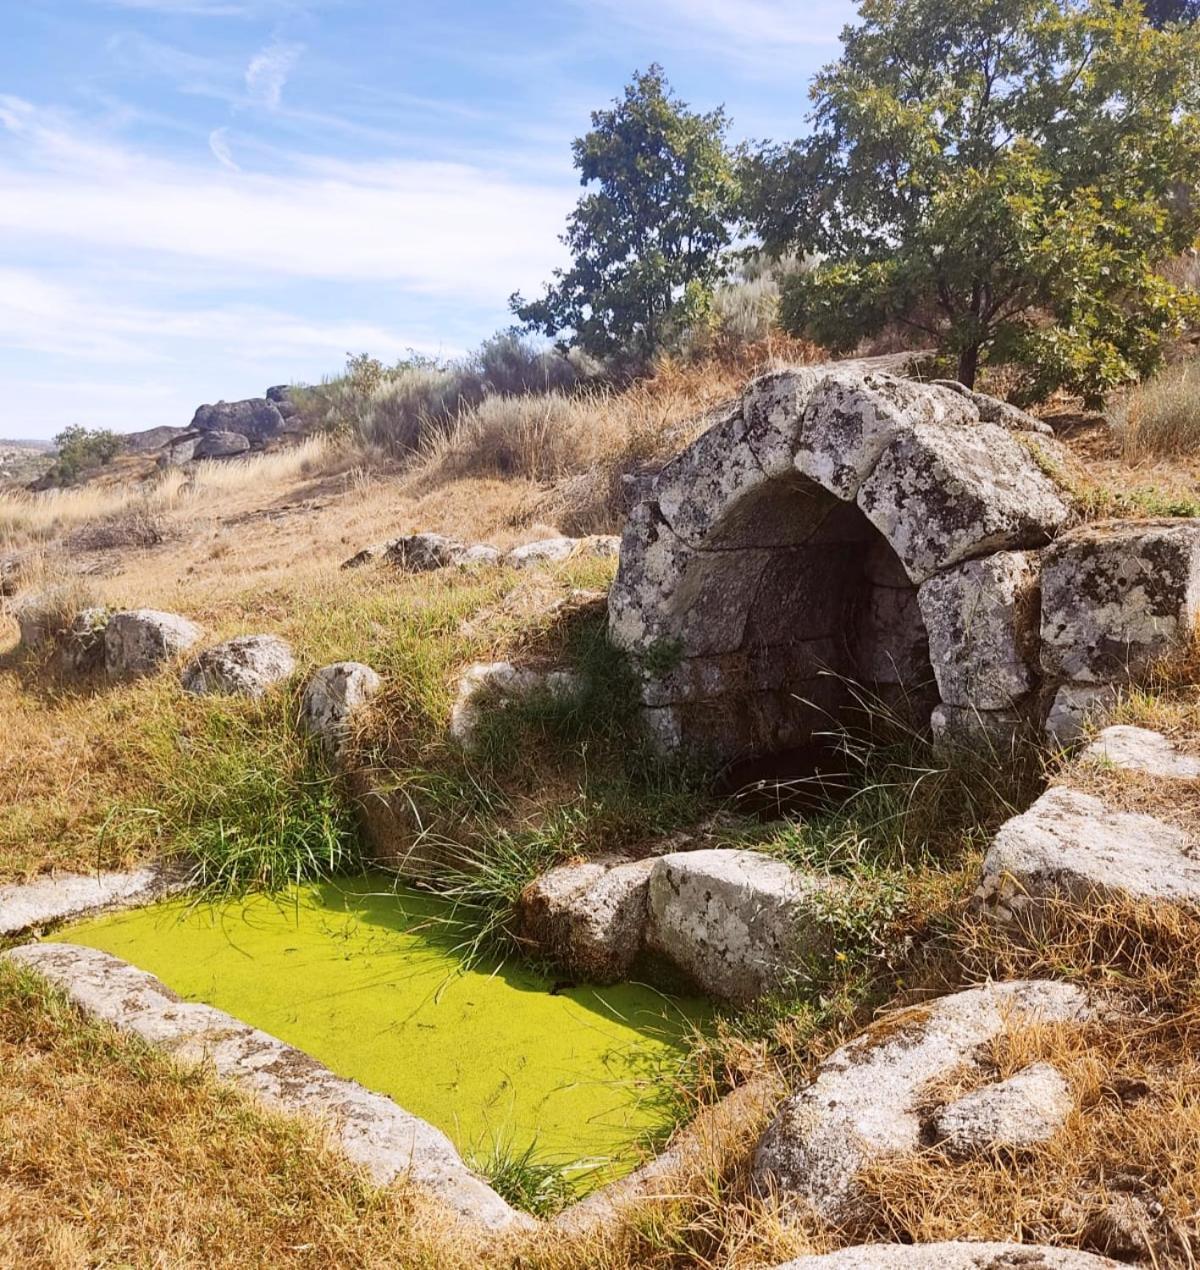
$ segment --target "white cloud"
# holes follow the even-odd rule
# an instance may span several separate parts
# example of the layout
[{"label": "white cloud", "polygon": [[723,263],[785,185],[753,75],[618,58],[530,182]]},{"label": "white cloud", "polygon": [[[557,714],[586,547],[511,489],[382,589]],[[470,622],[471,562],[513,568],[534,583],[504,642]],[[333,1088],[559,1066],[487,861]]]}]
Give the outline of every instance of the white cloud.
[{"label": "white cloud", "polygon": [[30,107],[7,123],[13,155],[6,159],[0,144],[0,227],[12,248],[19,244],[60,245],[75,259],[124,255],[144,266],[154,254],[241,271],[250,287],[267,275],[297,278],[370,281],[495,306],[514,289],[536,287],[560,257],[556,239],[573,198],[571,186],[526,182],[469,164],[415,160],[361,164],[294,161],[290,172],[266,175],[158,160],[97,143],[82,135],[43,125]]},{"label": "white cloud", "polygon": [[237,172],[241,170],[239,166],[233,158],[228,141],[228,127],[221,127],[212,131],[209,135],[208,142],[210,150],[221,166],[231,171]]},{"label": "white cloud", "polygon": [[303,45],[275,42],[262,50],[252,58],[245,72],[245,82],[248,93],[271,109],[277,109],[281,103],[283,89],[290,74],[303,52]]}]

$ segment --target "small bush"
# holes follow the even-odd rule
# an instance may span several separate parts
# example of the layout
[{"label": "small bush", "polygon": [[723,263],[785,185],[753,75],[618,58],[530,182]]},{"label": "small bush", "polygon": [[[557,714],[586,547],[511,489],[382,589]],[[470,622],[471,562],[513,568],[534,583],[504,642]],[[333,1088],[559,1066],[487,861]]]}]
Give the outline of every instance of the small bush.
[{"label": "small bush", "polygon": [[57,453],[55,461],[44,479],[51,484],[66,485],[75,482],[85,472],[109,464],[121,451],[123,443],[119,437],[110,430],[88,429],[78,425],[72,425],[53,438]]},{"label": "small bush", "polygon": [[1200,450],[1200,361],[1192,360],[1168,368],[1129,392],[1108,414],[1108,423],[1119,443],[1125,462],[1134,463],[1146,460],[1194,453]]}]

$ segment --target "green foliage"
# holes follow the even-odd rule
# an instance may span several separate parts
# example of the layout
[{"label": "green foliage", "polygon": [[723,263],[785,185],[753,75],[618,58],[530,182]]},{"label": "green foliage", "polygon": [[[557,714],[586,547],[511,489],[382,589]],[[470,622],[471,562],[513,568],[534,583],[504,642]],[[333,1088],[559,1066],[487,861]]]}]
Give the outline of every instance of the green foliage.
[{"label": "green foliage", "polygon": [[457,361],[444,361],[411,351],[390,367],[368,353],[349,354],[343,374],[297,394],[301,416],[309,430],[345,435],[399,453],[412,453],[449,430],[460,416],[492,395],[516,396],[573,390],[590,369],[556,350],[541,349],[510,329],[493,335],[471,354]]},{"label": "green foliage", "polygon": [[971,385],[982,359],[1028,367],[1024,398],[1036,400],[1061,386],[1095,401],[1114,385],[1147,373],[1160,358],[1163,341],[1197,313],[1196,299],[1155,272],[1159,262],[1191,246],[1200,225],[1195,194],[1200,174],[1200,31],[1178,27],[1155,30],[1137,5],[1120,6],[1111,0],[989,0],[964,8],[950,0],[862,0],[859,25],[846,31],[844,56],[817,76],[813,89],[815,131],[804,142],[762,148],[743,157],[744,215],[772,251],[799,248],[822,256],[817,269],[787,281],[782,308],[784,325],[842,352],[893,323],[907,325],[958,358],[958,378]]},{"label": "green foliage", "polygon": [[48,474],[48,479],[57,484],[72,484],[85,472],[109,464],[122,450],[122,440],[112,430],[89,429],[79,425],[72,425],[60,432],[53,440],[57,452],[55,462]]},{"label": "green foliage", "polygon": [[737,187],[724,140],[728,125],[724,110],[694,113],[672,93],[660,66],[636,75],[612,109],[592,113],[592,130],[573,144],[574,162],[584,184],[599,187],[579,200],[562,239],[572,254],[572,267],[555,272],[555,281],[540,300],[527,301],[515,294],[510,304],[525,326],[553,337],[569,331],[571,344],[596,357],[644,360],[707,317],[713,288],[724,272],[723,253],[730,240],[729,223]]},{"label": "green foliage", "polygon": [[539,1158],[536,1140],[521,1150],[508,1140],[496,1140],[486,1153],[476,1153],[470,1160],[471,1168],[485,1178],[496,1192],[512,1206],[540,1218],[550,1218],[578,1198],[565,1166]]},{"label": "green foliage", "polygon": [[189,864],[195,885],[206,891],[276,890],[293,883],[330,876],[359,867],[359,849],[353,817],[320,759],[296,732],[290,718],[291,702],[273,698],[257,706],[228,703],[200,706],[199,715],[163,716],[145,746],[153,784],[146,812],[126,807],[113,814],[114,826],[130,818],[149,817],[166,849]]}]

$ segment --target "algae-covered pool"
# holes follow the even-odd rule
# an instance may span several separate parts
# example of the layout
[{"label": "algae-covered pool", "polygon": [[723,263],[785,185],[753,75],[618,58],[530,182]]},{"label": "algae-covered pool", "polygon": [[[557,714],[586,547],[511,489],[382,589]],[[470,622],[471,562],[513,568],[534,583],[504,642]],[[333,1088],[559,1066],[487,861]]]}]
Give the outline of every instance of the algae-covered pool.
[{"label": "algae-covered pool", "polygon": [[310,1053],[336,1072],[385,1095],[445,1131],[465,1156],[487,1157],[497,1143],[521,1151],[535,1143],[538,1158],[573,1167],[580,1191],[635,1166],[646,1137],[669,1127],[666,1094],[689,1032],[708,1017],[700,1000],[670,998],[637,983],[605,988],[558,985],[514,964],[465,966],[455,949],[460,937],[446,901],[411,891],[395,891],[384,876],[298,887],[281,898],[259,895],[212,904],[179,899],[74,925],[54,938],[111,952],[161,979],[184,998],[209,1003]]}]

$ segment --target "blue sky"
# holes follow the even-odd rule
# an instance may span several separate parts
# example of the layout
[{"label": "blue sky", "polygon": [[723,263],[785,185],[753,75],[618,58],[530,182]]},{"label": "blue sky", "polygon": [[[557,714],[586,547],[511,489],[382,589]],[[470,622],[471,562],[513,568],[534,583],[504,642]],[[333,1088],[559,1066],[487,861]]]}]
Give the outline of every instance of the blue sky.
[{"label": "blue sky", "polygon": [[553,3],[470,0],[0,0],[0,437],[47,437],[71,422],[127,430],[187,422],[200,402],[259,395],[270,383],[316,379],[339,368],[348,350],[394,359],[409,347],[454,356],[508,321],[506,298],[516,289],[533,294],[562,257],[557,235],[579,191],[570,163],[569,141],[588,127],[588,113],[617,95],[634,70],[659,60],[679,93],[697,108],[726,104],[737,137],[789,138],[803,132],[809,77],[838,53],[837,35],[854,11],[845,0],[564,0]]}]

